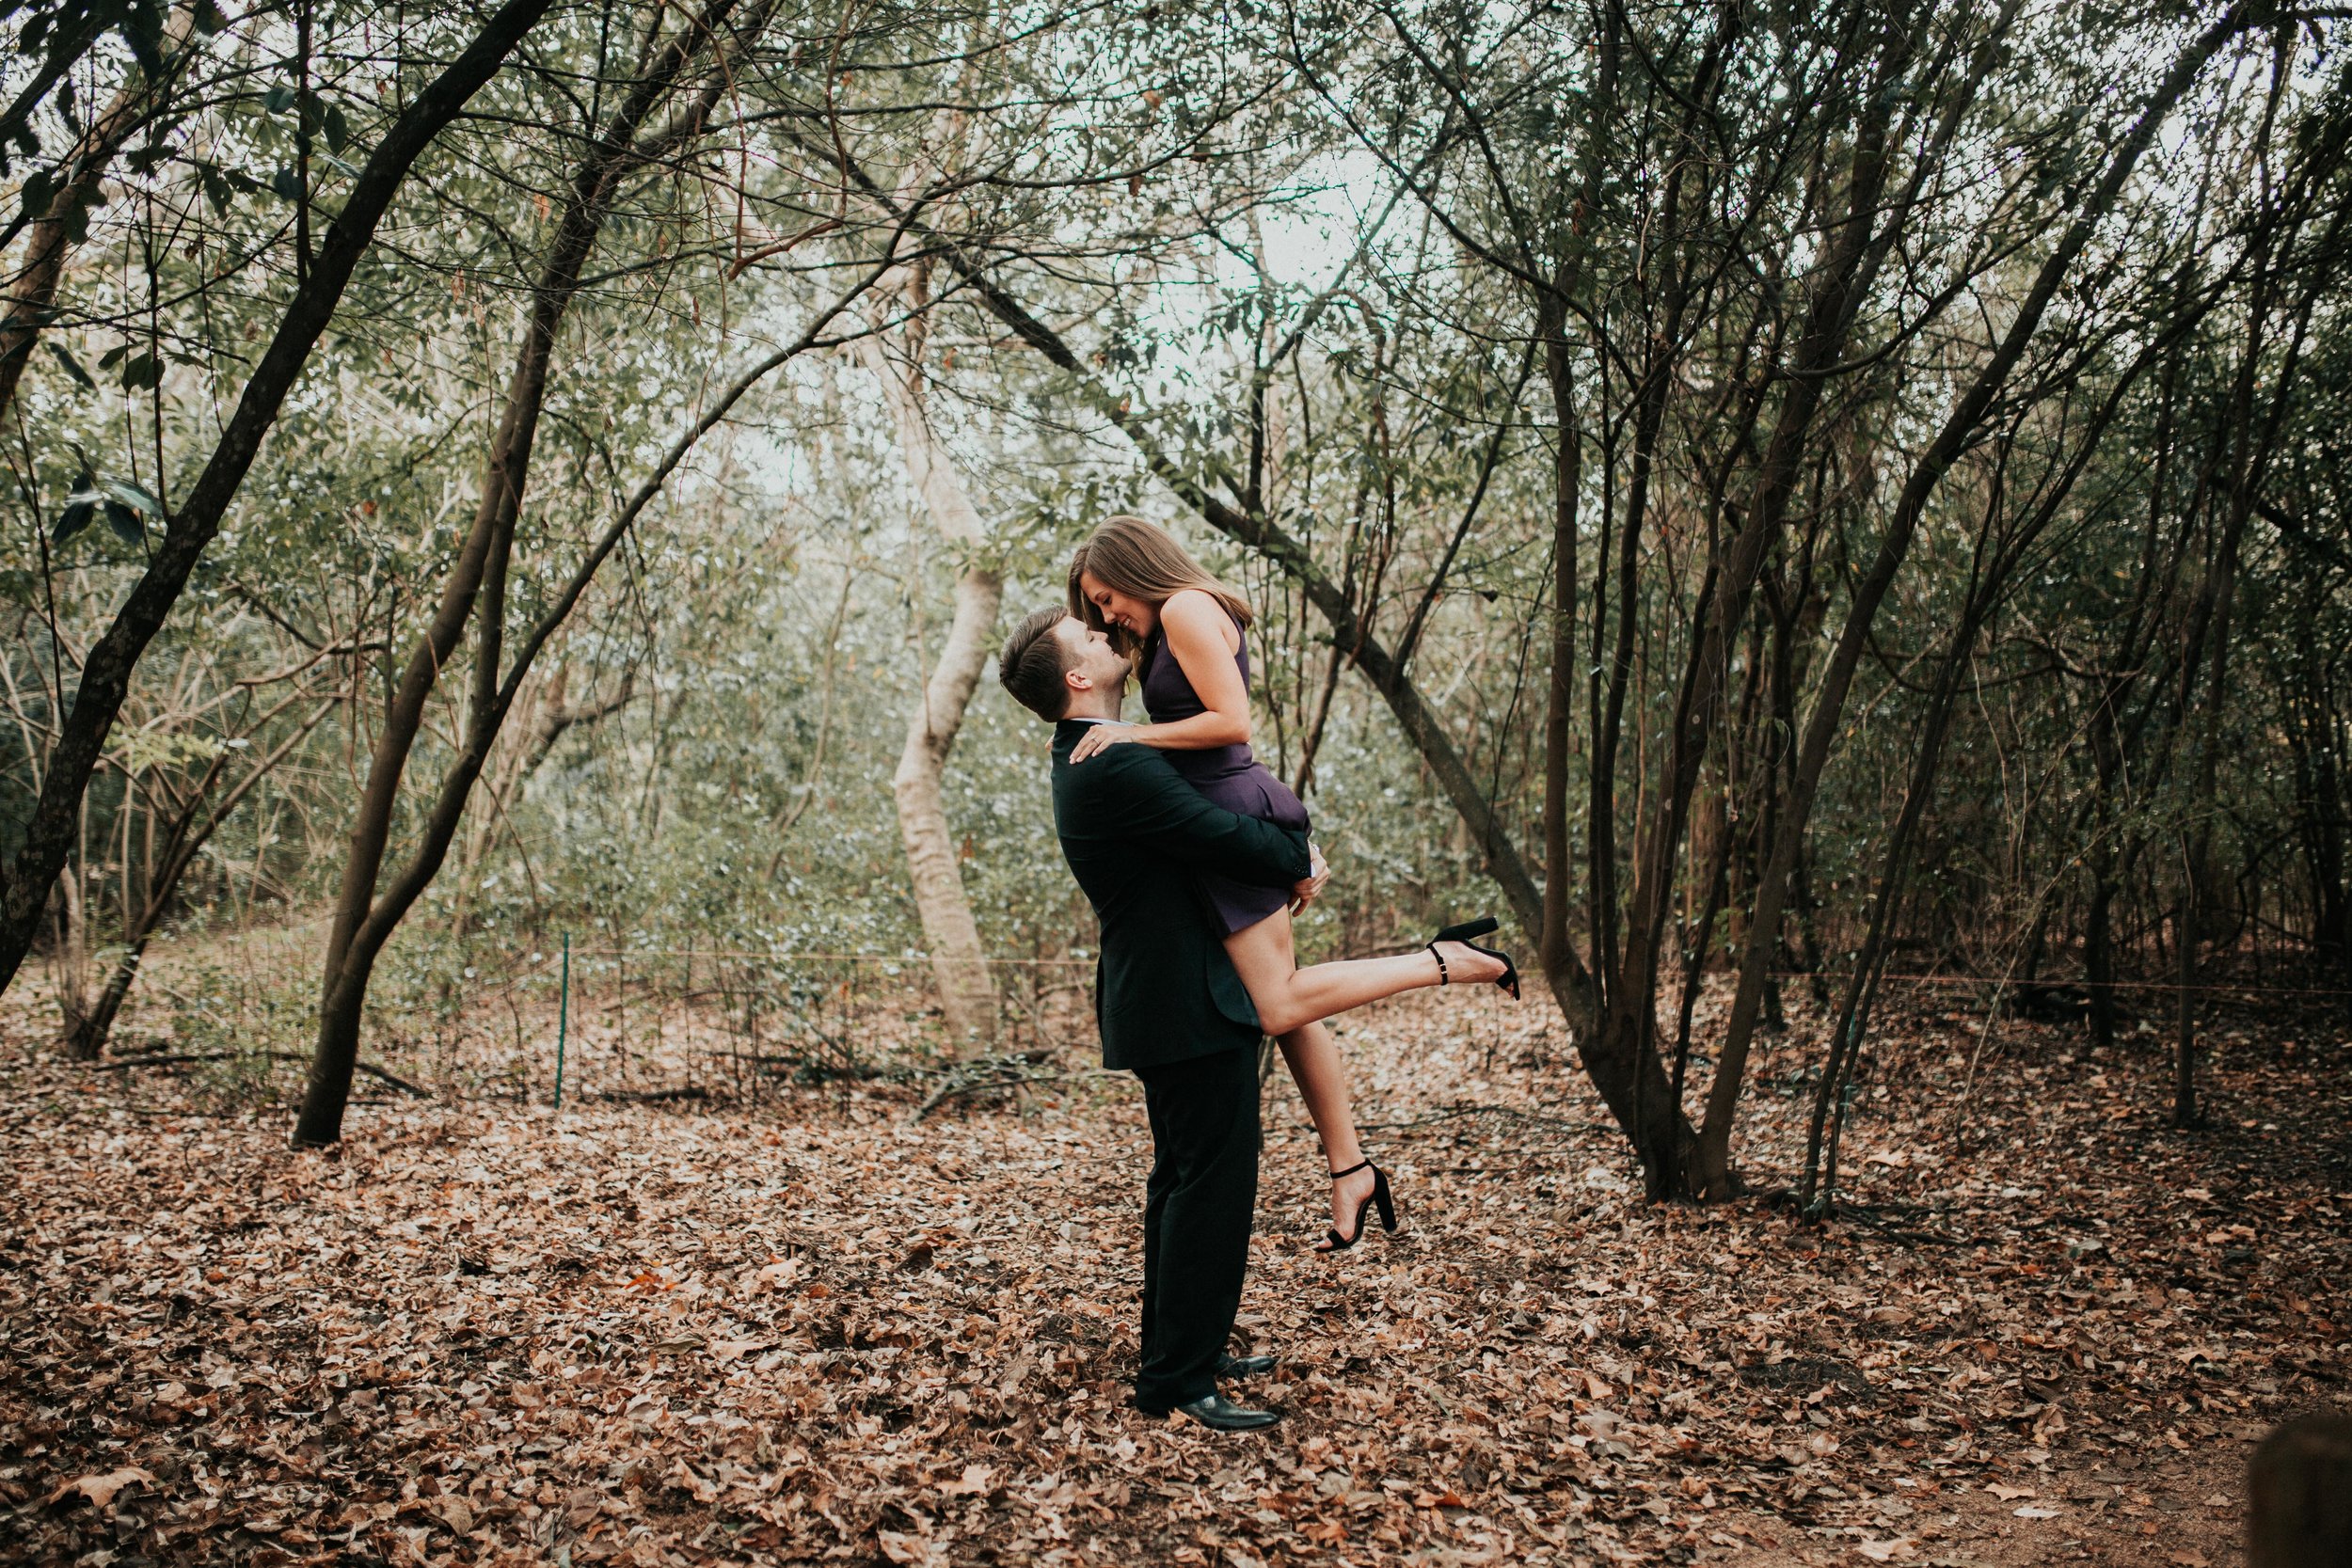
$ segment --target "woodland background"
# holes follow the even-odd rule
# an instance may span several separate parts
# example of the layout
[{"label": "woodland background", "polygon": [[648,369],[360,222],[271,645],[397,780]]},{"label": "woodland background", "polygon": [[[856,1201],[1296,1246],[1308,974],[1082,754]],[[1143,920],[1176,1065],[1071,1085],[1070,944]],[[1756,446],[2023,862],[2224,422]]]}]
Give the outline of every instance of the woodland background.
[{"label": "woodland background", "polygon": [[[2130,1200],[2173,1204],[2231,1136],[2295,1138],[2302,1215],[2346,1184],[2339,1089],[2352,985],[2352,119],[2339,8],[2286,5],[930,4],[189,5],[61,0],[0,8],[1,463],[0,963],[25,1136],[93,1088],[154,1115],[246,1117],[256,1171],[359,1134],[590,1097],[657,1149],[681,1100],[721,1127],[1126,1114],[1086,1076],[1090,923],[1053,845],[1040,728],[987,678],[1002,629],[1059,594],[1070,547],[1114,510],[1158,518],[1253,598],[1258,751],[1306,796],[1338,877],[1300,931],[1311,956],[1407,945],[1442,920],[1491,907],[1539,972],[1499,1103],[1579,1117],[1590,1171],[1649,1199],[1731,1205],[1739,1223],[1847,1225],[1872,1115],[1961,1140],[2062,1053],[2101,1093],[2039,1107],[2123,1169],[2161,1145],[2187,1174]],[[1410,1100],[1486,1027],[1433,1011],[1428,1059],[1366,1068]],[[22,1237],[54,1229],[56,1171],[14,1194]],[[2296,1311],[2313,1366],[2342,1349]],[[2057,1180],[2016,1148],[2019,1191]]]}]

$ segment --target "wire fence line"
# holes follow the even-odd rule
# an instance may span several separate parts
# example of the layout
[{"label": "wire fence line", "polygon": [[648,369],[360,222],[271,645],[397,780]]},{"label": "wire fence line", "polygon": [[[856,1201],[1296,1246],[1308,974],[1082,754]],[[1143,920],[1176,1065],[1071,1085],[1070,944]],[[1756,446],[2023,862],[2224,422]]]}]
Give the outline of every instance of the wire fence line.
[{"label": "wire fence line", "polygon": [[[543,1069],[551,1100],[567,1091],[552,1076],[551,1050],[562,1047],[574,1094],[629,1099],[721,1097],[754,1102],[776,1087],[921,1075],[971,1054],[974,1042],[949,1039],[940,1017],[927,955],[600,946],[571,948],[568,968],[546,957],[508,980],[501,995],[524,1091],[535,1099]],[[1000,1006],[1000,1028],[988,1049],[1003,1057],[1045,1053],[1091,1023],[1091,958],[988,960]],[[496,1016],[474,1023],[495,1036]]]},{"label": "wire fence line", "polygon": [[[388,969],[371,1000],[367,1055],[385,1075],[456,1098],[755,1101],[783,1089],[889,1078],[922,1081],[954,1098],[993,1085],[1040,1082],[1047,1058],[1092,1054],[1092,954],[986,959],[1000,1005],[998,1029],[988,1043],[948,1038],[927,952],[777,951],[744,946],[567,942],[563,932],[538,931],[529,941],[437,949]],[[198,958],[151,963],[141,981],[147,1018],[166,1027],[121,1030],[113,1051],[121,1059],[231,1061],[247,1078],[282,1077],[303,1057],[315,1026],[316,921],[222,933]],[[2216,978],[2189,989],[2216,1002],[2332,1002],[2352,990]],[[1989,1006],[2013,1006],[1999,977],[1949,972],[1885,974],[1887,984],[1979,994]],[[2177,996],[2177,982],[2118,978],[2112,991]],[[2074,999],[2093,989],[2081,979],[2047,976],[2034,984]],[[1838,973],[1782,970],[1779,980],[1840,985]]]},{"label": "wire fence line", "polygon": [[[2352,989],[2278,986],[2274,984],[2213,981],[2184,984],[2174,981],[2119,979],[2098,982],[2078,978],[2005,979],[2001,976],[1965,974],[1922,974],[1884,973],[1878,977],[1881,983],[2010,990],[2026,989],[2092,993],[2100,990],[2255,997],[2352,997]],[[1852,979],[1851,974],[1826,971],[1773,970],[1773,977],[1844,986]]]},{"label": "wire fence line", "polygon": [[[365,1056],[397,1077],[454,1098],[755,1100],[788,1086],[932,1076],[975,1058],[1034,1059],[1092,1040],[1092,956],[988,959],[1000,1005],[998,1029],[987,1045],[947,1037],[928,955],[566,942],[562,934],[540,932],[531,941],[388,967],[371,997]],[[147,1027],[121,1032],[117,1056],[235,1061],[256,1077],[286,1070],[315,1027],[316,946],[290,929],[230,933],[201,954],[151,968],[144,979]]]},{"label": "wire fence line", "polygon": [[[784,953],[757,950],[700,948],[574,947],[575,954],[619,958],[640,957],[661,958],[742,958],[774,962],[837,961],[882,965],[897,968],[918,968],[930,965],[932,956],[915,950],[893,955],[808,951]],[[1015,968],[1095,967],[1098,958],[1088,956],[1061,958],[989,958],[982,960],[993,968]]]}]

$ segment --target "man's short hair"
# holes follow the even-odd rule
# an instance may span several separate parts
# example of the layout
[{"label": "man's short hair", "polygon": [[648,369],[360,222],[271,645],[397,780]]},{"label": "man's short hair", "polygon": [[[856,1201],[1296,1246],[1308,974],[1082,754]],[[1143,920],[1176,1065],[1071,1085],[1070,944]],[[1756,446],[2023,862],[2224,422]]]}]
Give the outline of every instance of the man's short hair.
[{"label": "man's short hair", "polygon": [[1064,648],[1053,629],[1070,614],[1066,608],[1057,605],[1043,608],[1027,616],[1011,634],[999,656],[1000,681],[1016,701],[1041,719],[1054,723],[1067,715],[1070,692],[1064,679],[1067,670]]}]

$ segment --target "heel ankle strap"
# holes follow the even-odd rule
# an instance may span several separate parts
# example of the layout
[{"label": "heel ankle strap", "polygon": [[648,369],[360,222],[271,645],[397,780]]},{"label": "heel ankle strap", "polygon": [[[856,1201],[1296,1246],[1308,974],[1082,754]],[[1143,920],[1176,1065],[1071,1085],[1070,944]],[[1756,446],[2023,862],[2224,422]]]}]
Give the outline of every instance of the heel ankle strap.
[{"label": "heel ankle strap", "polygon": [[1330,1173],[1331,1180],[1337,1180],[1372,1167],[1374,1163],[1367,1159],[1344,1170]]},{"label": "heel ankle strap", "polygon": [[1425,946],[1438,962],[1440,974],[1439,986],[1450,985],[1450,973],[1444,957],[1438,947],[1437,942],[1433,942]]}]

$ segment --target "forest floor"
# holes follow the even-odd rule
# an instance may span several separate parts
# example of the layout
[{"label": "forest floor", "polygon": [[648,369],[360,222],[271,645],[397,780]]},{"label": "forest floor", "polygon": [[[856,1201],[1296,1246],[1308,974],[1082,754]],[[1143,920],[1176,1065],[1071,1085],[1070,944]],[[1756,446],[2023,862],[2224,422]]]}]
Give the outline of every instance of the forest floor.
[{"label": "forest floor", "polygon": [[1395,1176],[1406,1228],[1334,1259],[1309,1250],[1324,1221],[1317,1148],[1278,1069],[1243,1335],[1283,1366],[1248,1392],[1288,1413],[1271,1433],[1229,1437],[1129,1408],[1146,1127],[1130,1080],[1093,1075],[1083,1040],[1061,1047],[1061,1082],[957,1097],[915,1119],[935,1081],[766,1085],[755,1101],[391,1100],[355,1104],[337,1151],[287,1151],[295,1066],[227,1084],[209,1064],[94,1072],[36,1050],[21,1017],[0,1059],[0,1561],[429,1562],[1271,1563],[2222,1564],[2238,1560],[2240,1476],[2250,1441],[2283,1416],[2344,1400],[2352,1314],[2352,1059],[2342,1021],[2224,1024],[2206,1082],[2208,1130],[2169,1131],[2165,1054],[2153,1037],[2094,1054],[2070,1028],[2006,1022],[1969,1075],[1976,1016],[1895,1010],[1849,1135],[1844,1217],[1805,1226],[1770,1194],[1793,1179],[1819,1025],[1800,1016],[1756,1059],[1739,1151],[1758,1197],[1710,1208],[1648,1206],[1546,1002],[1426,993],[1362,1013],[1344,1029],[1370,1147]]}]

